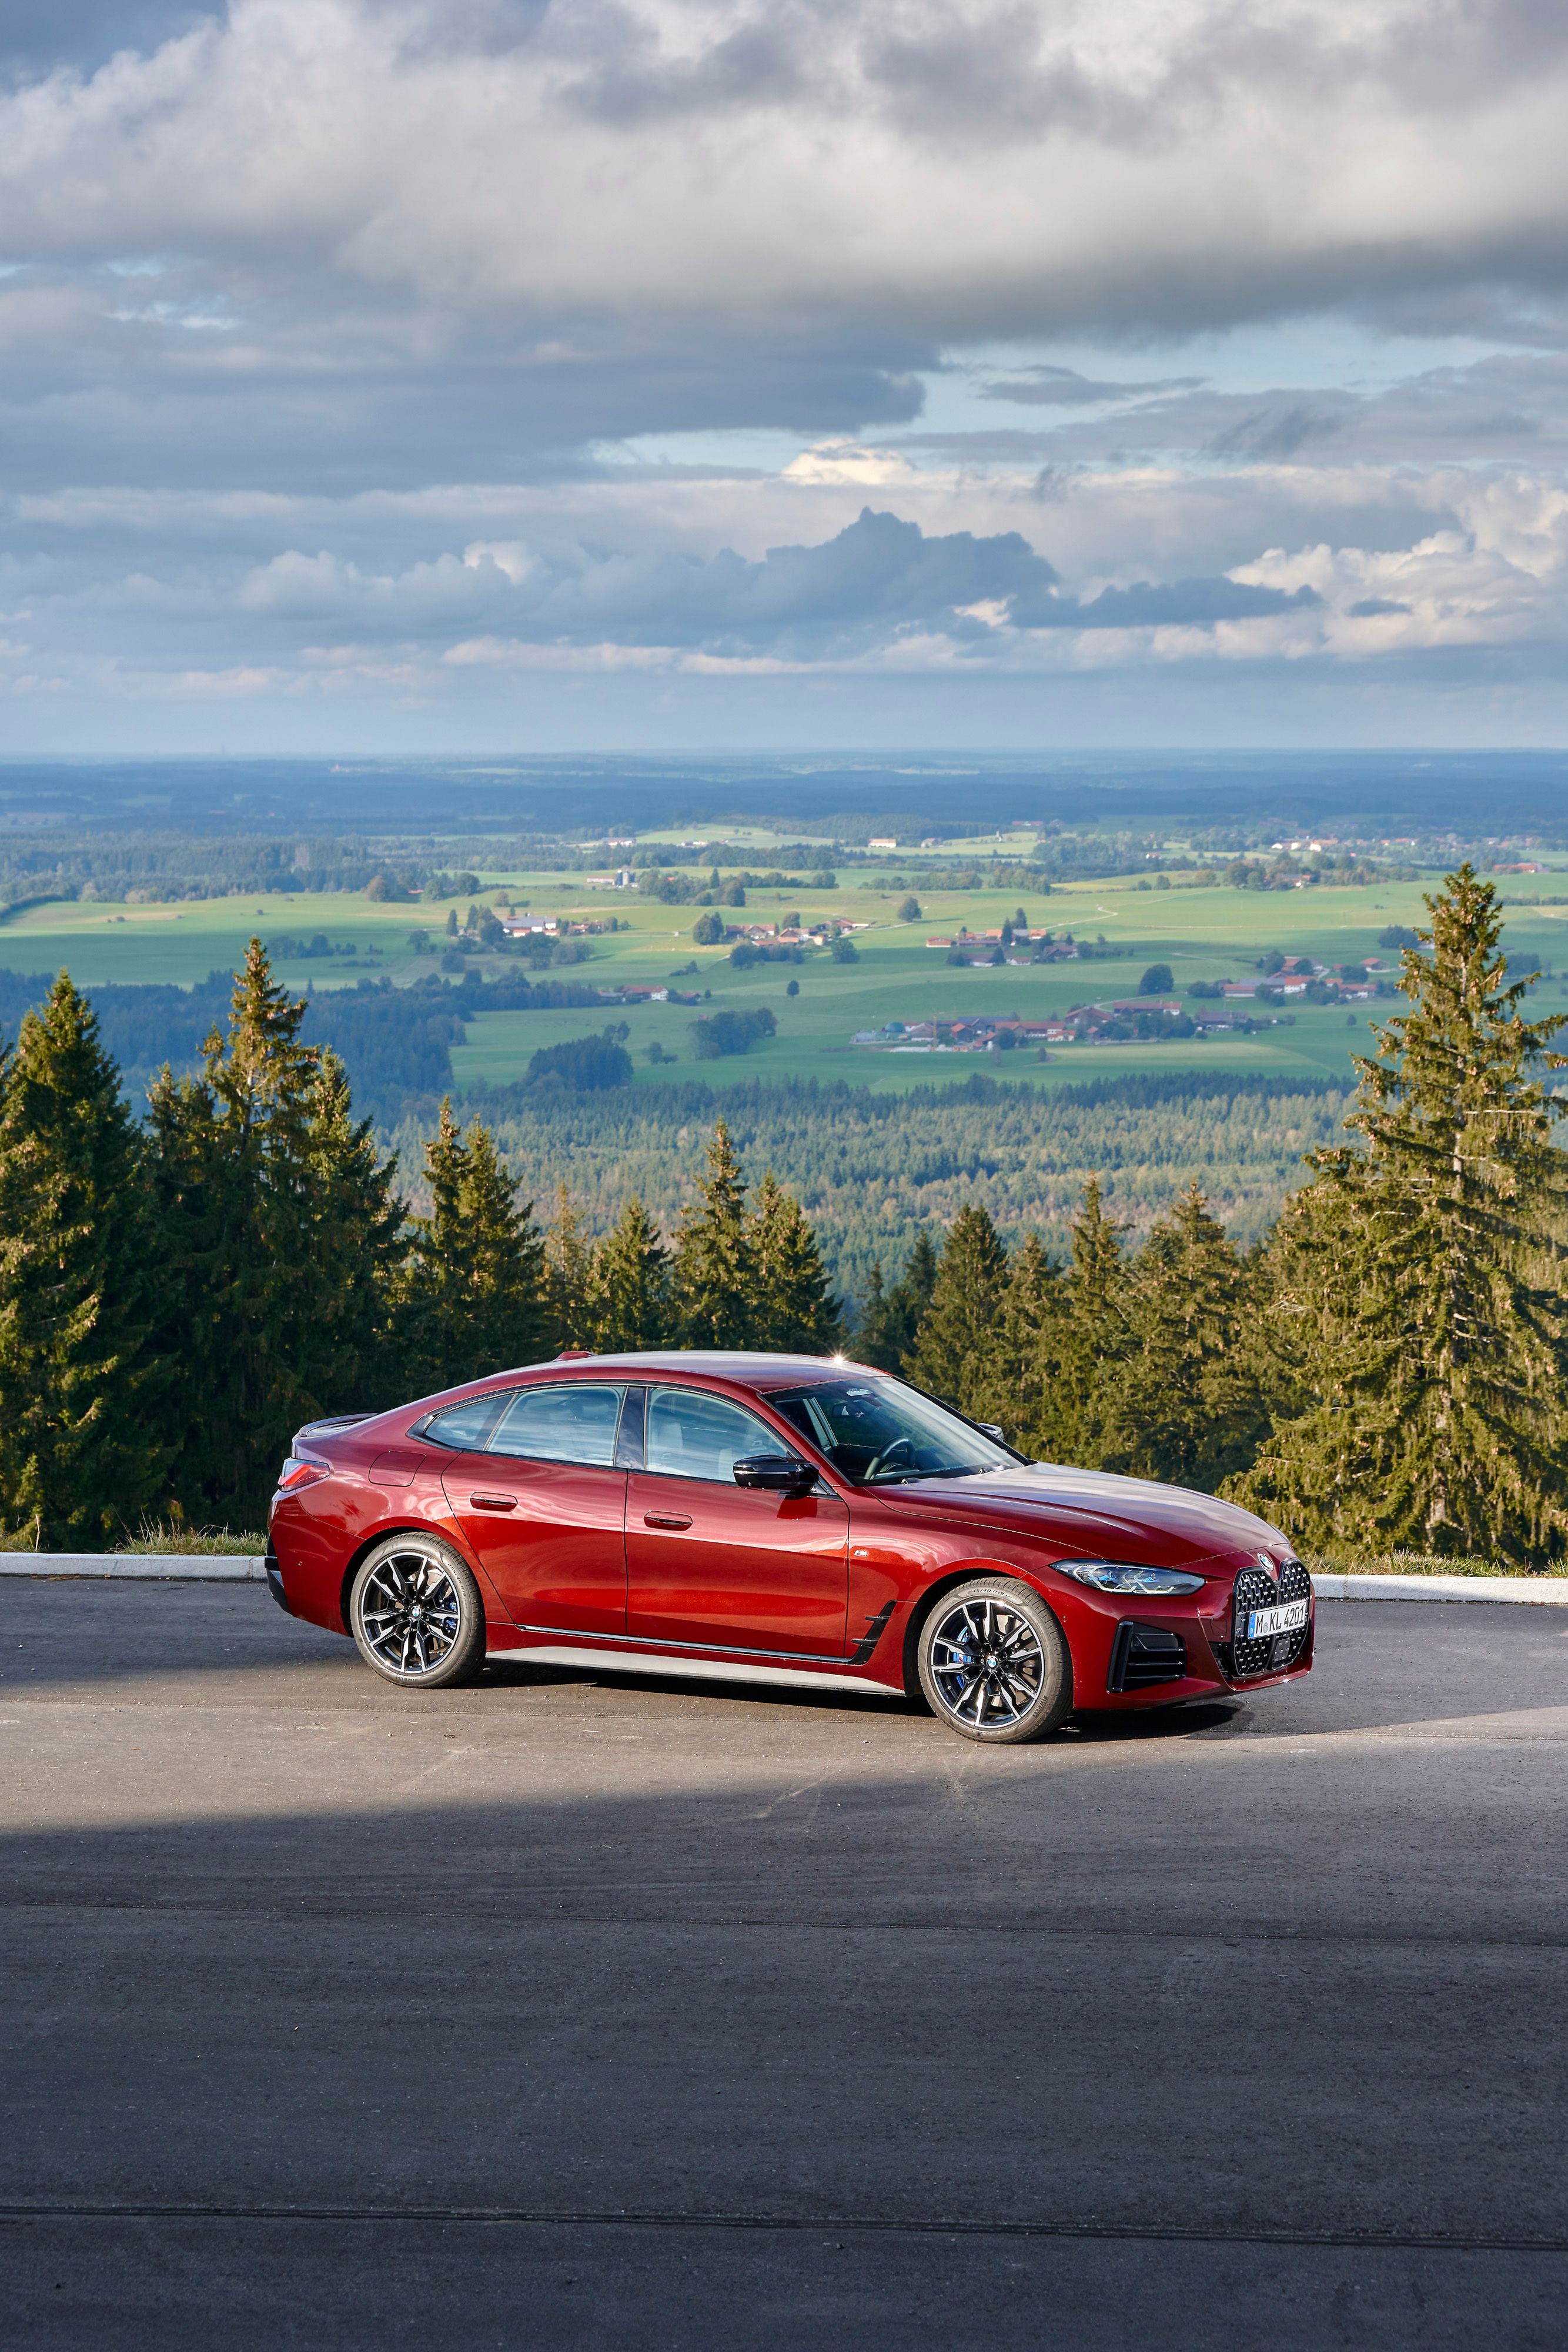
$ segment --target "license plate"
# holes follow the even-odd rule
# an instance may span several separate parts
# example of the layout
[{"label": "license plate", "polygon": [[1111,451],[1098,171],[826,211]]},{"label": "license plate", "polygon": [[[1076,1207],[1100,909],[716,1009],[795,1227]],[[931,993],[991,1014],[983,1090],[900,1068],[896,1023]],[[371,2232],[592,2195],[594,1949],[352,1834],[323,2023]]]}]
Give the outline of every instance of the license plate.
[{"label": "license plate", "polygon": [[1308,1619],[1308,1601],[1304,1598],[1291,1602],[1273,1605],[1249,1612],[1246,1620],[1246,1639],[1251,1640],[1270,1637],[1304,1628]]}]

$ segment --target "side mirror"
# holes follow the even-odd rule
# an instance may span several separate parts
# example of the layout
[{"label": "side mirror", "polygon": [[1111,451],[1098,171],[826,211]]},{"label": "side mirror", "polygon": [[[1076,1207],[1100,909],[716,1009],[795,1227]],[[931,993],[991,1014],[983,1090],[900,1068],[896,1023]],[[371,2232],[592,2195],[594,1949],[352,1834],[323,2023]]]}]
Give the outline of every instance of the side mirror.
[{"label": "side mirror", "polygon": [[815,1483],[816,1473],[803,1460],[789,1454],[769,1454],[739,1459],[733,1464],[733,1475],[736,1485],[747,1488],[776,1491],[787,1495],[804,1495]]}]

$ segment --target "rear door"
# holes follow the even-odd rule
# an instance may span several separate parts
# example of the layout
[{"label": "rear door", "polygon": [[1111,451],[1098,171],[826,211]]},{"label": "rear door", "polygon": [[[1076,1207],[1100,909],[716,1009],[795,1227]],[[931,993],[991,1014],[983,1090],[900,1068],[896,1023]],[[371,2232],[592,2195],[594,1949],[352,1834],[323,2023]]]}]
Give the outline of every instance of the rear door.
[{"label": "rear door", "polygon": [[651,1640],[792,1655],[842,1656],[847,1598],[848,1509],[827,1488],[798,1498],[737,1486],[732,1472],[736,1459],[785,1450],[779,1433],[736,1402],[696,1388],[670,1386],[648,1391],[644,1467],[629,1473],[626,1507],[627,1632]]},{"label": "rear door", "polygon": [[625,1391],[622,1384],[574,1381],[529,1386],[511,1393],[483,1449],[467,1449],[444,1467],[443,1481],[448,1505],[516,1623],[551,1631],[618,1633],[626,1631],[624,1520],[627,1472],[618,1465],[617,1440]]}]

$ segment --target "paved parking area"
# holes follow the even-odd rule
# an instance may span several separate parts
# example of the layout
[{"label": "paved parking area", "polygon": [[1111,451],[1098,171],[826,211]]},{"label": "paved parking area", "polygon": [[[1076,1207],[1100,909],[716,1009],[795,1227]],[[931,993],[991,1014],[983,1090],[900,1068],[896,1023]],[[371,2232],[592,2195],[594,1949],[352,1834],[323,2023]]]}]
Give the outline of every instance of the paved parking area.
[{"label": "paved parking area", "polygon": [[1250,1704],[1070,1728],[1039,1748],[980,1752],[897,1705],[506,1672],[455,1695],[400,1695],[364,1672],[347,1643],[289,1622],[255,1588],[22,1582],[0,1590],[0,1889],[5,1979],[0,2240],[8,2347],[941,2347],[1325,2345],[1559,2347],[1568,2327],[1564,1804],[1568,1782],[1568,1612],[1490,1607],[1327,1606],[1311,1681]]}]

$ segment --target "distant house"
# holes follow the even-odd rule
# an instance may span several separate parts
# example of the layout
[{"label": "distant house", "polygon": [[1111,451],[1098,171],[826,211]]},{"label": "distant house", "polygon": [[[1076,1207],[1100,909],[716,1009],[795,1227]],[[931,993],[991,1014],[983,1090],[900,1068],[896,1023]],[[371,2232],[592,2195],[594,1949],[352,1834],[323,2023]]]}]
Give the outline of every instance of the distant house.
[{"label": "distant house", "polygon": [[873,837],[867,845],[871,850],[887,851],[896,850],[898,844],[896,837]]}]

